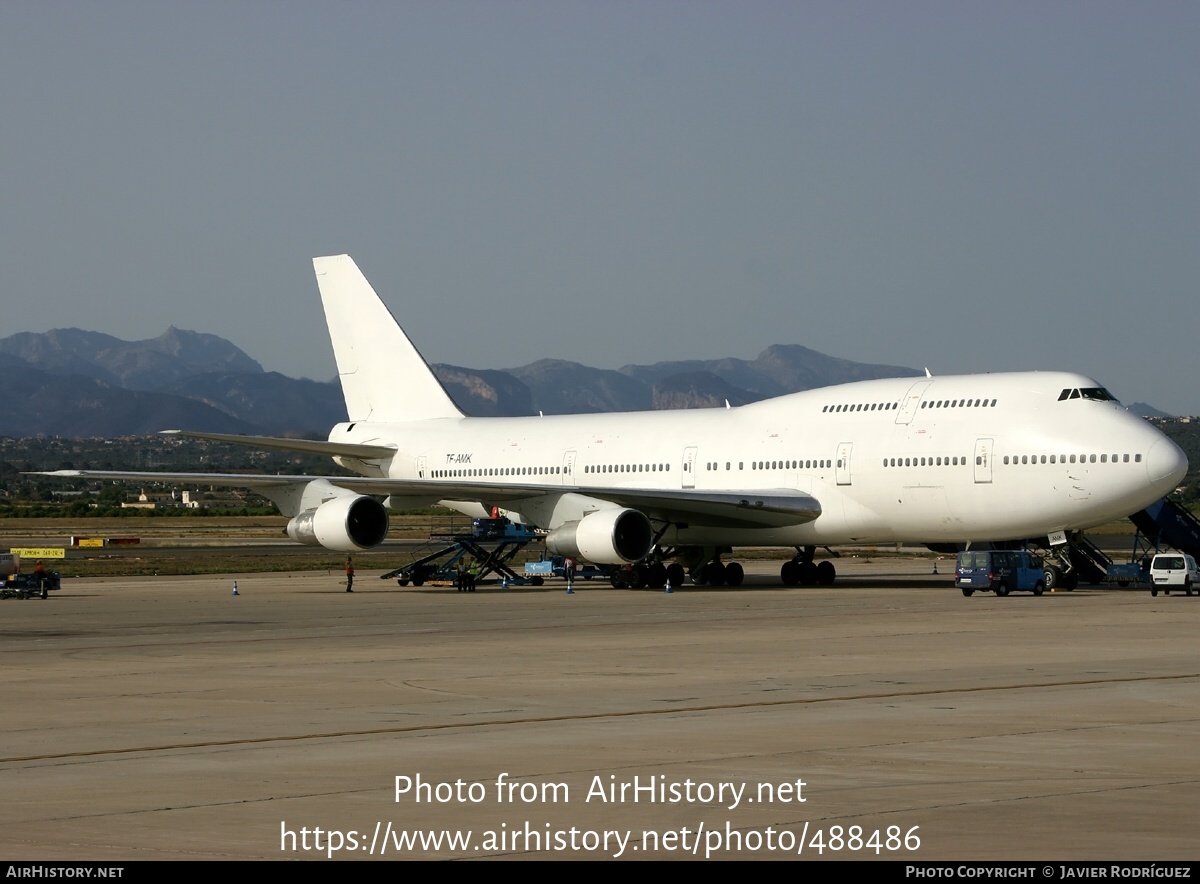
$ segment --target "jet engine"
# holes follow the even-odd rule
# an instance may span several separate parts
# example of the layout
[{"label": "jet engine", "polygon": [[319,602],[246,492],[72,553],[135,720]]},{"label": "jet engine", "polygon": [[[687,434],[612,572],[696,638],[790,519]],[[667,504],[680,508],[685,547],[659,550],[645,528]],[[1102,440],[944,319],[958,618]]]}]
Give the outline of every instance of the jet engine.
[{"label": "jet engine", "polygon": [[377,546],[385,539],[389,526],[388,516],[382,504],[374,498],[361,495],[344,495],[325,501],[318,506],[301,512],[289,521],[286,531],[291,539],[302,544],[317,545],[340,551],[360,551]]},{"label": "jet engine", "polygon": [[606,509],[587,514],[580,520],[566,523],[554,529],[546,537],[546,547],[551,553],[585,559],[598,564],[619,564],[639,561],[649,553],[653,544],[654,533],[648,518],[641,511],[626,509]]}]

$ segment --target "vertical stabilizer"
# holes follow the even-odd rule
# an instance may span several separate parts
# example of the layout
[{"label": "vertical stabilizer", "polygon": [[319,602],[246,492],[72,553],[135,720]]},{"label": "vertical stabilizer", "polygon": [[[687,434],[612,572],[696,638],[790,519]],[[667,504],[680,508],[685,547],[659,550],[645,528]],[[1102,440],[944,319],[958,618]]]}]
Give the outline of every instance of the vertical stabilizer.
[{"label": "vertical stabilizer", "polygon": [[402,421],[463,416],[417,350],[348,254],[315,258],[313,262],[350,421]]}]

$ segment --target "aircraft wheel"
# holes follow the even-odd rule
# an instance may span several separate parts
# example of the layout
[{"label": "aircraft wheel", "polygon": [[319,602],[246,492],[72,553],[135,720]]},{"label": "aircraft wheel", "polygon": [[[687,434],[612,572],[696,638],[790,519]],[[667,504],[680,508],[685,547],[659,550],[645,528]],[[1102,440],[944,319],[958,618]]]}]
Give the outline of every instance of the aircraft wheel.
[{"label": "aircraft wheel", "polygon": [[1008,595],[1010,590],[1007,584],[1002,582],[995,588],[995,594],[1000,597],[1004,597]]},{"label": "aircraft wheel", "polygon": [[790,586],[798,585],[800,581],[800,565],[794,560],[789,560],[782,565],[780,573],[781,579],[784,584]]},{"label": "aircraft wheel", "polygon": [[726,580],[726,569],[724,564],[718,561],[713,561],[706,564],[703,569],[705,578],[707,583],[713,586],[721,586],[725,584]]},{"label": "aircraft wheel", "polygon": [[610,573],[610,583],[613,588],[625,588],[626,583],[623,569],[617,569]]},{"label": "aircraft wheel", "polygon": [[1061,578],[1061,573],[1058,568],[1049,565],[1044,568],[1044,587],[1051,590],[1055,588]]},{"label": "aircraft wheel", "polygon": [[832,585],[836,578],[836,569],[832,562],[826,560],[819,563],[816,567],[816,579],[819,584],[825,586]]},{"label": "aircraft wheel", "polygon": [[1067,591],[1073,591],[1078,585],[1078,576],[1076,572],[1073,571],[1064,575],[1059,585]]},{"label": "aircraft wheel", "polygon": [[666,567],[666,576],[673,587],[680,587],[685,583],[686,573],[682,565],[675,562]]},{"label": "aircraft wheel", "polygon": [[1039,581],[1034,585],[1033,592],[1034,596],[1039,596],[1043,595],[1045,587],[1043,582]]},{"label": "aircraft wheel", "polygon": [[744,577],[744,570],[742,564],[735,562],[726,564],[725,571],[726,583],[731,586],[739,586],[743,583]]},{"label": "aircraft wheel", "polygon": [[970,588],[966,587],[962,587],[961,590],[964,597],[970,597],[974,594],[974,590]]},{"label": "aircraft wheel", "polygon": [[800,563],[799,567],[800,581],[803,585],[810,586],[818,584],[818,570],[816,564],[810,561]]},{"label": "aircraft wheel", "polygon": [[644,589],[647,585],[647,575],[645,569],[639,565],[633,565],[629,572],[629,583],[632,588],[639,589]]},{"label": "aircraft wheel", "polygon": [[665,586],[667,578],[667,568],[660,563],[655,563],[648,568],[647,585],[658,590]]}]

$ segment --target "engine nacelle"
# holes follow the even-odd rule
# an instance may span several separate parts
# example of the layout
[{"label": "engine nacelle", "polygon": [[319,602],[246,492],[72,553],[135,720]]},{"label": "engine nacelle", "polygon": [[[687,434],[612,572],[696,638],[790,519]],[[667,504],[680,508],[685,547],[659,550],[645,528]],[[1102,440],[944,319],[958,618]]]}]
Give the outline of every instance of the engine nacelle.
[{"label": "engine nacelle", "polygon": [[294,541],[309,545],[320,545],[329,549],[349,552],[366,550],[379,545],[386,537],[389,526],[388,516],[382,504],[373,498],[361,495],[347,495],[333,498],[312,509],[305,510],[290,520],[287,526],[287,534]]},{"label": "engine nacelle", "polygon": [[555,554],[580,558],[599,564],[621,564],[639,561],[651,551],[655,534],[649,520],[641,511],[627,509],[607,509],[587,514],[581,520],[566,523],[551,531],[546,538],[546,548]]}]

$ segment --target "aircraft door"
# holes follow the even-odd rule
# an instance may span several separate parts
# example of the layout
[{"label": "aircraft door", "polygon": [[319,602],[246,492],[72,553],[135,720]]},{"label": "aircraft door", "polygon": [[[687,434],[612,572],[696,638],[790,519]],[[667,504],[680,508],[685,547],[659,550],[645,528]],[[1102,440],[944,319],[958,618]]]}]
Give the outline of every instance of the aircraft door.
[{"label": "aircraft door", "polygon": [[697,456],[697,447],[693,446],[684,449],[681,477],[682,487],[686,489],[694,488],[696,483],[695,478],[695,472]]},{"label": "aircraft door", "polygon": [[575,469],[576,451],[571,450],[564,453],[562,467],[561,484],[566,485],[575,485],[576,483],[574,471]]},{"label": "aircraft door", "polygon": [[427,456],[419,456],[417,459],[417,479],[426,479]]},{"label": "aircraft door", "polygon": [[992,482],[992,453],[994,440],[990,438],[978,438],[975,445],[974,480],[976,484],[986,484]]},{"label": "aircraft door", "polygon": [[837,452],[835,464],[836,485],[851,485],[851,461],[852,443],[846,442],[838,444]]},{"label": "aircraft door", "polygon": [[913,419],[918,408],[923,392],[933,382],[930,380],[922,380],[912,385],[903,397],[895,422],[899,424],[909,424]]}]

